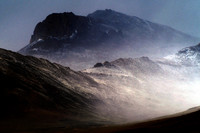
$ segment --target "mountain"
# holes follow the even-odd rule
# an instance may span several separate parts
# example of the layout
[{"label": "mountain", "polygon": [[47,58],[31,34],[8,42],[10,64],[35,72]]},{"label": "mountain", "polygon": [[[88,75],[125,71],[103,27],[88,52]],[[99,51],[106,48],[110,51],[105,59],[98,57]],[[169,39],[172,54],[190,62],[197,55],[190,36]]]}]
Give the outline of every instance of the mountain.
[{"label": "mountain", "polygon": [[171,55],[166,57],[168,59],[179,63],[179,64],[196,66],[200,66],[200,44],[197,44],[199,45],[187,47],[179,51],[175,55]]},{"label": "mountain", "polygon": [[19,53],[26,55],[32,55],[38,57],[42,57],[50,60],[79,70],[85,68],[87,68],[98,61],[111,60],[124,57],[135,57],[144,55],[149,56],[162,56],[171,53],[180,48],[185,47],[189,44],[197,43],[199,39],[186,34],[176,30],[170,27],[150,22],[151,21],[144,20],[134,16],[130,16],[108,9],[104,10],[98,10],[92,13],[87,16],[80,16],[76,15],[71,12],[65,13],[54,13],[47,16],[46,19],[38,23],[35,28],[29,44],[20,50]]}]

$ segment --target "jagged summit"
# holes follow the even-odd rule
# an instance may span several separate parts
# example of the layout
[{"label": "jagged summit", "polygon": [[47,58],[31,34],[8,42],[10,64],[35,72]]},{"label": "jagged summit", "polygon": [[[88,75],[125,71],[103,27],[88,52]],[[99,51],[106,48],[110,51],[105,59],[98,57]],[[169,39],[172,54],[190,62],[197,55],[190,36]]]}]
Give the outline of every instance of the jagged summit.
[{"label": "jagged summit", "polygon": [[87,30],[87,28],[89,23],[89,19],[85,17],[79,16],[76,15],[71,12],[65,12],[63,13],[55,13],[48,15],[44,21],[38,23],[35,28],[33,35],[31,38],[30,43],[31,43],[38,40],[39,39],[47,39],[51,37],[56,37],[61,39],[67,38],[65,39],[72,37],[73,34],[79,32],[79,34],[85,30]]},{"label": "jagged summit", "polygon": [[102,71],[104,73],[106,73],[108,69],[112,71],[112,70],[116,71],[123,70],[127,72],[134,72],[134,74],[148,73],[155,74],[161,72],[162,72],[162,70],[160,66],[155,62],[147,57],[143,57],[145,56],[138,58],[120,58],[116,60],[110,62],[106,61],[103,63],[96,63],[93,68],[87,70],[89,70],[89,71],[94,69],[98,71],[98,69],[105,69],[106,72]]},{"label": "jagged summit", "polygon": [[94,66],[94,68],[101,67],[112,68],[116,68],[116,66],[110,62],[106,61],[103,63],[96,63]]}]

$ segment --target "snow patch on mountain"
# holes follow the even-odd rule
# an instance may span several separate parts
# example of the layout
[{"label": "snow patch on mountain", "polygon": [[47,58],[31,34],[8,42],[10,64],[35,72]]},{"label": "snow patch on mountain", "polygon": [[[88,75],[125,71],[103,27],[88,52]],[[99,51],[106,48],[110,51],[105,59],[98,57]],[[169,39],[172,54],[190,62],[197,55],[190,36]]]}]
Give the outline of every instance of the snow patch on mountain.
[{"label": "snow patch on mountain", "polygon": [[38,51],[38,48],[33,48],[34,45],[40,42],[43,42],[44,40],[40,38],[39,39],[29,44],[25,47],[23,48],[21,52],[23,52],[21,53],[25,52],[30,49],[33,51]]},{"label": "snow patch on mountain", "polygon": [[200,66],[200,44],[199,44],[195,46],[187,47],[179,51],[177,51],[179,52],[173,55],[166,56],[165,59],[175,62],[179,64],[186,65],[188,66],[193,65]]}]

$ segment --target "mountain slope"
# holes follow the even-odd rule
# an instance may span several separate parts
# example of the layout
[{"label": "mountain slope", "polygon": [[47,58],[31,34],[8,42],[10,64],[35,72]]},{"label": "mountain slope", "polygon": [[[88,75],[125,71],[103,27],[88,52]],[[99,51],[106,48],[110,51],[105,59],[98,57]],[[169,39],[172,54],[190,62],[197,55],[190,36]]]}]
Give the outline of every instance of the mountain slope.
[{"label": "mountain slope", "polygon": [[[131,117],[136,119],[137,118],[141,119],[143,117],[149,118],[154,115],[154,117],[163,115],[176,113],[200,104],[198,99],[199,95],[199,87],[200,83],[199,80],[200,78],[199,74],[200,70],[198,66],[187,66],[172,62],[164,60],[152,60],[147,57],[143,57],[139,58],[123,58],[110,62],[98,63],[93,67],[82,71],[95,80],[96,82],[104,84],[113,91],[111,92],[107,92],[111,98],[113,96],[113,92],[119,95],[119,101],[127,101],[124,105],[125,111],[128,117],[131,119]],[[136,106],[138,108],[132,108]],[[140,114],[144,114],[141,117]],[[181,104],[184,103],[184,105]]]},{"label": "mountain slope", "polygon": [[78,16],[72,13],[53,13],[46,17],[46,19],[38,23],[35,28],[29,44],[25,47],[20,50],[19,52],[26,55],[32,55],[41,57],[49,59],[61,64],[69,66],[75,69],[81,69],[86,68],[99,61],[109,60],[113,60],[118,58],[127,57],[140,56],[144,55],[149,56],[162,56],[181,48],[193,43],[197,43],[198,38],[193,37],[169,27],[144,20],[137,17],[131,16],[126,15],[115,11],[106,9],[107,10],[98,10],[92,13],[87,16]]},{"label": "mountain slope", "polygon": [[131,132],[138,133],[151,132],[158,133],[162,132],[163,133],[167,133],[171,132],[174,133],[178,132],[189,133],[196,133],[200,131],[199,125],[200,123],[200,111],[199,107],[196,107],[180,113],[163,117],[147,121],[139,123],[133,124],[122,125],[109,127],[93,129],[89,129],[81,132],[93,133],[91,132],[100,133],[102,132],[107,133],[133,133]]},{"label": "mountain slope", "polygon": [[25,56],[6,50],[0,49],[0,72],[1,90],[0,97],[1,111],[0,128],[1,132],[54,132],[62,131],[71,132],[84,130],[86,128],[100,126],[106,126],[114,124],[124,124],[130,122],[136,122],[179,112],[191,107],[199,105],[199,81],[200,77],[198,73],[200,70],[198,66],[174,64],[169,61],[161,60],[157,61],[149,59],[148,57],[134,58],[121,58],[111,62],[97,63],[94,67],[77,72],[58,64],[52,63],[44,59],[40,59],[29,56]]},{"label": "mountain slope", "polygon": [[[0,116],[1,116],[0,123],[0,132],[19,132],[46,131],[56,128],[62,127],[73,131],[76,128],[107,125],[119,123],[125,123],[129,121],[135,121],[144,120],[159,115],[160,117],[162,111],[154,109],[152,113],[148,113],[153,109],[151,107],[147,108],[142,102],[138,103],[133,100],[136,98],[141,99],[139,95],[137,96],[133,93],[127,93],[125,88],[119,91],[115,86],[111,86],[109,85],[94,79],[88,73],[76,72],[67,67],[64,67],[58,64],[52,63],[47,60],[29,56],[25,56],[6,50],[0,49],[0,78],[1,84],[0,103],[1,107]],[[156,68],[160,68],[147,58],[143,58],[137,62],[145,61]],[[157,104],[150,100],[152,106]],[[148,92],[142,92],[142,94],[146,95]],[[108,62],[103,65],[109,66]],[[138,109],[145,111],[138,112]],[[99,78],[105,78],[100,75]],[[122,81],[122,86],[125,86]],[[138,70],[138,67],[134,68]]]},{"label": "mountain slope", "polygon": [[6,50],[0,49],[0,78],[1,84],[0,103],[1,107],[0,114],[1,119],[0,120],[0,132],[25,132],[31,130],[38,130],[46,129],[54,127],[66,127],[71,128],[75,125],[76,127],[85,125],[88,126],[92,123],[94,125],[101,125],[102,121],[105,121],[105,123],[109,123],[110,121],[107,117],[107,119],[97,111],[97,105],[104,105],[104,103],[101,99],[98,91],[102,88],[99,84],[89,77],[80,72],[76,72],[68,68],[48,61],[43,59],[38,59],[34,57],[28,56],[23,56],[19,54]]},{"label": "mountain slope", "polygon": [[92,18],[101,23],[105,25],[111,26],[118,30],[121,30],[124,35],[133,38],[138,39],[142,39],[150,41],[156,40],[158,41],[159,39],[167,42],[180,41],[192,39],[193,37],[176,30],[170,27],[154,23],[151,22],[134,16],[129,16],[125,14],[114,11],[110,9],[105,9],[107,10],[98,10],[88,15],[89,18]]}]

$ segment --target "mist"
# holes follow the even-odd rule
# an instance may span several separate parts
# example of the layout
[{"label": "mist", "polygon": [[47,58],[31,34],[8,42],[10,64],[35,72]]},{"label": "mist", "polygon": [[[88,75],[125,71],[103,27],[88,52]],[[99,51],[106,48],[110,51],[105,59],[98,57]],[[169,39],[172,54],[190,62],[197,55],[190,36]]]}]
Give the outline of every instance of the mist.
[{"label": "mist", "polygon": [[[102,67],[98,67],[87,69],[83,71],[97,82],[102,85],[106,86],[107,89],[100,90],[100,96],[107,105],[99,106],[98,111],[107,116],[111,116],[110,120],[116,121],[120,123],[133,122],[145,120],[166,115],[175,114],[200,105],[200,101],[198,99],[200,95],[199,90],[200,80],[199,71],[199,67],[195,66],[183,66],[176,63],[170,60],[158,60],[153,61],[145,57],[132,59],[130,58],[119,59],[115,61],[109,62],[112,64],[107,66]],[[172,63],[170,65],[169,61]]]}]

